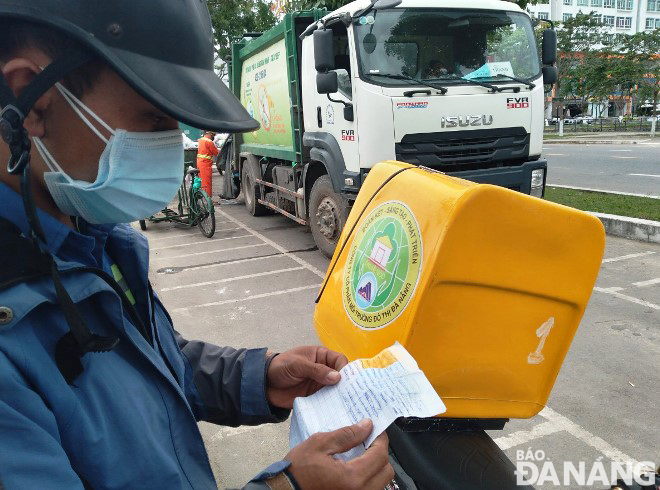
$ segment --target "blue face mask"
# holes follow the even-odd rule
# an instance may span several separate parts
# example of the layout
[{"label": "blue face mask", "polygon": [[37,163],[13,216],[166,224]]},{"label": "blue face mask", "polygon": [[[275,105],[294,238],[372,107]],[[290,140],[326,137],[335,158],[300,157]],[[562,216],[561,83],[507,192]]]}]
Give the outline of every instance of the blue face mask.
[{"label": "blue face mask", "polygon": [[[44,180],[58,208],[65,214],[81,217],[90,223],[98,224],[111,223],[126,223],[149,217],[167,206],[181,185],[183,174],[183,144],[180,130],[157,132],[129,132],[122,130],[114,130],[60,84],[55,85],[73,109],[83,121],[106,145],[99,162],[97,179],[93,182],[74,180],[65,173],[38,137],[33,138],[35,146],[51,171],[44,174]],[[111,135],[108,140],[89,120],[82,111],[96,120]]]}]

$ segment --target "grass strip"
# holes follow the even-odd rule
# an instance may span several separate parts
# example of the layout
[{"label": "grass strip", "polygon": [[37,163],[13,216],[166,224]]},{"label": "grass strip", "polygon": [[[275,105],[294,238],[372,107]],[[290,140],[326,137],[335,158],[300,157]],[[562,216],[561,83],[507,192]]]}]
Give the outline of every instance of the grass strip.
[{"label": "grass strip", "polygon": [[570,189],[547,187],[545,193],[545,199],[554,202],[582,210],[651,220],[660,222],[660,199],[621,195]]}]

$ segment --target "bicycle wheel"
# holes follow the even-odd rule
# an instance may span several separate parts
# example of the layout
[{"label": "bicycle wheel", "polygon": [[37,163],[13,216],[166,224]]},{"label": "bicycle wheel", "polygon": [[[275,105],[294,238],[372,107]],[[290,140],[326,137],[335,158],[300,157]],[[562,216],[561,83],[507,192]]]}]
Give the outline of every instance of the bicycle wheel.
[{"label": "bicycle wheel", "polygon": [[194,199],[195,207],[194,211],[196,220],[200,230],[205,237],[210,238],[214,235],[216,225],[215,220],[215,210],[211,199],[205,191],[200,189],[195,192]]}]

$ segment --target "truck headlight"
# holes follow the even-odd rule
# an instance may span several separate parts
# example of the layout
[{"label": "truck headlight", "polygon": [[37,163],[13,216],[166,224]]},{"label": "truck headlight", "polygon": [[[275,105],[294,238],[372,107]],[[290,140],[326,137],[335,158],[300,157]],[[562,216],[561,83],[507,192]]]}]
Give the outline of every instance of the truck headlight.
[{"label": "truck headlight", "polygon": [[544,179],[545,173],[545,169],[534,169],[531,174],[531,189],[530,196],[541,198],[543,194]]}]

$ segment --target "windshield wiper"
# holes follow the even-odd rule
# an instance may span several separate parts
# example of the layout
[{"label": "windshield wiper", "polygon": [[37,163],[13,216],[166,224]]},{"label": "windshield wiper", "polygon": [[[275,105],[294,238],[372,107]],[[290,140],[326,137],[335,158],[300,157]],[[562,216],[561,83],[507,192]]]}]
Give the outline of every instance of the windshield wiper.
[{"label": "windshield wiper", "polygon": [[504,74],[498,74],[494,76],[484,77],[476,77],[479,78],[492,78],[503,77],[517,82],[525,85],[531,89],[533,89],[537,86],[534,83],[515,77]]},{"label": "windshield wiper", "polygon": [[488,83],[482,82],[477,81],[473,79],[468,79],[463,77],[459,77],[455,75],[451,76],[446,76],[438,78],[441,80],[448,80],[463,81],[484,87],[490,89],[492,93],[500,92],[504,89]]},{"label": "windshield wiper", "polygon": [[406,75],[400,74],[374,73],[369,73],[368,76],[378,76],[396,80],[404,80],[426,86],[434,89],[439,91],[443,95],[447,93],[448,89],[445,87],[420,80]]}]

